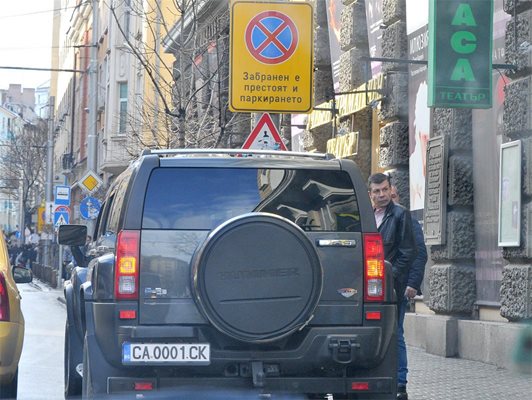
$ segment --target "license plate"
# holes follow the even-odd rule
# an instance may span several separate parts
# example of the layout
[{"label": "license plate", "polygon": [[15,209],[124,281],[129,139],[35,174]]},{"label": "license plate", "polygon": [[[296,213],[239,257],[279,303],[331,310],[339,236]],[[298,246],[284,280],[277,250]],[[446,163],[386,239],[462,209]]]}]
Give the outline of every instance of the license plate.
[{"label": "license plate", "polygon": [[147,343],[134,343],[124,342],[122,348],[122,362],[125,364],[191,364],[198,365],[210,363],[210,344],[169,344]]}]

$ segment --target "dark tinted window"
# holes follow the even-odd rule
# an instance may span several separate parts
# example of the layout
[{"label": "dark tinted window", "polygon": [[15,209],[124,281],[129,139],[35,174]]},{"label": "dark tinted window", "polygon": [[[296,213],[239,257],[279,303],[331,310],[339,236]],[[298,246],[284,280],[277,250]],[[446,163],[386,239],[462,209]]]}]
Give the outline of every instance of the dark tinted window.
[{"label": "dark tinted window", "polygon": [[126,197],[126,191],[128,187],[128,182],[131,175],[131,170],[129,170],[121,176],[120,179],[117,183],[116,189],[114,193],[114,200],[111,205],[106,230],[115,233],[115,234],[119,232],[122,217],[122,213]]},{"label": "dark tinted window", "polygon": [[263,169],[218,169],[196,168],[161,168],[154,170],[150,179],[146,196],[143,218],[143,229],[152,229],[210,230],[232,217],[251,212],[266,212],[280,215],[294,222],[305,230],[334,231],[360,231],[360,218],[354,190],[348,174],[342,171]]}]

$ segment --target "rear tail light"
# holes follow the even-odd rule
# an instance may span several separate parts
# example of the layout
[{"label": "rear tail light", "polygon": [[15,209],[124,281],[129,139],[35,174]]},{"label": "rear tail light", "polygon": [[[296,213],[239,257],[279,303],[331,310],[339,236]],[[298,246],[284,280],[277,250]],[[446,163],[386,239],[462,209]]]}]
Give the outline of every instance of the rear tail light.
[{"label": "rear tail light", "polygon": [[367,311],[366,314],[366,320],[381,320],[381,312],[379,311]]},{"label": "rear tail light", "polygon": [[120,310],[119,313],[119,317],[121,320],[128,319],[136,319],[136,310]]},{"label": "rear tail light", "polygon": [[10,319],[9,297],[6,283],[4,274],[0,272],[0,321],[9,321]]},{"label": "rear tail light", "polygon": [[138,299],[139,277],[139,257],[140,235],[140,231],[124,230],[118,233],[115,270],[115,298],[118,300]]},{"label": "rear tail light", "polygon": [[365,301],[384,301],[385,285],[385,275],[384,248],[382,238],[379,233],[364,234],[364,240],[365,290],[364,297]]},{"label": "rear tail light", "polygon": [[351,385],[351,390],[356,391],[368,391],[369,389],[369,382],[352,382]]},{"label": "rear tail light", "polygon": [[153,390],[153,383],[151,382],[135,382],[134,385],[134,390],[137,391],[142,391]]}]

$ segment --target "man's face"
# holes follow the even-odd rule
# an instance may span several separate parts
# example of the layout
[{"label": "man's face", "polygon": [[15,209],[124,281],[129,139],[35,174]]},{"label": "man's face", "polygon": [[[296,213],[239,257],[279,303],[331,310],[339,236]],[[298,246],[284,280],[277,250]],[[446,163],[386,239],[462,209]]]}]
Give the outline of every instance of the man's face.
[{"label": "man's face", "polygon": [[389,183],[386,179],[385,181],[379,184],[371,183],[370,188],[370,197],[373,203],[374,207],[379,208],[383,208],[387,206],[390,202],[392,198],[391,188]]}]

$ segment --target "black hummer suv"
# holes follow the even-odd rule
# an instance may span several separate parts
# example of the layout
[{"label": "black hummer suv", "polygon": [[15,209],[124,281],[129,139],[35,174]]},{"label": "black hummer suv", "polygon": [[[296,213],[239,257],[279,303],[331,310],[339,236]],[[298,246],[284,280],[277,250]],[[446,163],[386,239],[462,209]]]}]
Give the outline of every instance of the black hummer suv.
[{"label": "black hummer suv", "polygon": [[[84,398],[127,392],[141,394],[192,387],[258,391],[263,395],[292,393],[310,398],[321,398],[332,393],[335,399],[393,399],[396,394],[396,317],[391,270],[383,258],[383,243],[376,226],[366,187],[354,162],[322,154],[281,152],[206,149],[146,151],[115,180],[106,197],[93,234],[88,265],[75,268],[65,288],[68,315],[65,338],[65,395],[82,394]],[[86,227],[67,224],[60,229],[59,242],[74,247],[85,244]],[[78,248],[74,253],[81,265],[85,262]]]}]

